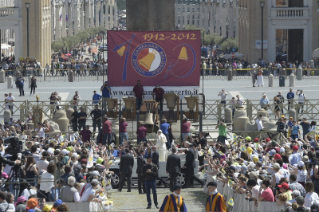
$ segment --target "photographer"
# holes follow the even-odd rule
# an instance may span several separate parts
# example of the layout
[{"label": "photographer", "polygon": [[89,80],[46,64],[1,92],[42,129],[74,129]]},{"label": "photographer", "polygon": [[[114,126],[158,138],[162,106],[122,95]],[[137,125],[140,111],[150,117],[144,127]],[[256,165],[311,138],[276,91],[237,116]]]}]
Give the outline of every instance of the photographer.
[{"label": "photographer", "polygon": [[226,102],[226,97],[228,94],[228,92],[227,94],[223,88],[222,91],[219,92],[218,96],[221,96],[221,104],[224,104],[225,106]]},{"label": "photographer", "polygon": [[[10,157],[3,157],[0,153],[0,170],[2,170],[2,168],[3,164],[7,164],[8,166],[6,167],[10,167],[16,164],[20,164],[21,162],[20,160],[10,161],[12,160],[8,159]],[[11,151],[9,150],[13,148],[9,147],[8,147],[7,146],[6,151],[7,156],[12,156],[8,154],[7,155],[7,151]],[[1,178],[3,176],[0,176],[0,180]],[[5,170],[2,172],[6,172]],[[6,173],[8,173],[11,171],[9,170],[10,171]]]}]

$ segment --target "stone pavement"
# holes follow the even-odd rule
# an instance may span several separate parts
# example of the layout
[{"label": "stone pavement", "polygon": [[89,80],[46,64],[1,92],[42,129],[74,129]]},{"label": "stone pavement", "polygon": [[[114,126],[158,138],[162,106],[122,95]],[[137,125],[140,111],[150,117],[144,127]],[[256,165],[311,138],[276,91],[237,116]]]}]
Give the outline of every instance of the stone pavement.
[{"label": "stone pavement", "polygon": [[[114,208],[110,211],[127,212],[138,212],[143,211],[154,212],[159,210],[155,208],[154,204],[152,203],[152,209],[146,209],[147,203],[146,194],[138,194],[137,189],[132,189],[132,192],[126,192],[124,187],[121,193],[114,189],[111,193],[112,193],[111,200],[113,200]],[[203,193],[203,188],[189,188],[187,189],[183,189],[181,195],[184,199],[187,207],[187,210],[191,212],[195,211],[199,212],[200,211],[205,211],[205,206],[207,195]],[[162,204],[165,196],[171,194],[168,188],[157,188],[157,195],[159,206],[159,208]],[[153,197],[151,193],[152,200],[153,202]]]}]

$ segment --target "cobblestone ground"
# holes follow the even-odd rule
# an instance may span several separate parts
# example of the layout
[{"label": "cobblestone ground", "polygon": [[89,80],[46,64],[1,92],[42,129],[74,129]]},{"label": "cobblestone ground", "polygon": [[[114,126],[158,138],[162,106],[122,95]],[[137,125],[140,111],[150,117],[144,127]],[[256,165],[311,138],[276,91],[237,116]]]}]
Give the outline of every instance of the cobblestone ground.
[{"label": "cobblestone ground", "polygon": [[[116,190],[112,190],[111,200],[112,198],[114,206],[111,211],[126,212],[132,212],[149,211],[147,212],[160,211],[155,208],[154,204],[152,203],[152,209],[146,209],[147,205],[146,194],[138,194],[137,189],[132,189],[132,192],[128,193],[124,187],[121,193]],[[186,205],[188,211],[192,212],[194,211],[198,212],[205,211],[205,205],[207,196],[202,192],[204,188],[189,188],[187,189],[183,189],[181,195],[185,200]],[[159,206],[160,207],[163,202],[165,196],[171,193],[168,188],[157,188],[157,195]],[[151,195],[152,200],[153,201],[152,193]]]}]

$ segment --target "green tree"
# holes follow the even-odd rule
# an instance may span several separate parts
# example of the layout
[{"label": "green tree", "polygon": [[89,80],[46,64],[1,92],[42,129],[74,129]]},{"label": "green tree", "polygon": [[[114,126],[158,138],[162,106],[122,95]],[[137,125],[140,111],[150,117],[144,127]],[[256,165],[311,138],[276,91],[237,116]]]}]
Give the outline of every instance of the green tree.
[{"label": "green tree", "polygon": [[119,10],[125,10],[126,8],[126,0],[117,0],[117,6]]}]

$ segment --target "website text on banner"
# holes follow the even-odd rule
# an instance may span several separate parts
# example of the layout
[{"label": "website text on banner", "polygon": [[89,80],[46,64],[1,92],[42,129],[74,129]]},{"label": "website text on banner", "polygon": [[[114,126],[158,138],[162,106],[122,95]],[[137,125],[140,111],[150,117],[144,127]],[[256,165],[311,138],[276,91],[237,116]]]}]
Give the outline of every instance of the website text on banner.
[{"label": "website text on banner", "polygon": [[[189,87],[183,86],[179,87],[175,86],[163,86],[162,88],[164,89],[165,93],[173,92],[177,94],[178,94],[181,99],[185,97],[184,96],[194,95],[198,95],[202,92],[201,91],[198,86],[187,86]],[[133,87],[129,86],[123,87],[118,87],[114,86],[116,87],[112,87],[112,91],[111,93],[112,97],[120,98],[124,96],[133,96]],[[145,99],[152,99],[152,95],[154,87],[152,86],[142,86],[144,87],[144,91]]]},{"label": "website text on banner", "polygon": [[[108,47],[108,82],[111,87],[124,87],[131,86],[131,90],[135,84],[136,86],[137,80],[141,80],[142,86],[149,86],[154,88],[158,84],[161,86],[177,86],[179,91],[183,86],[185,90],[190,90],[189,86],[194,86],[199,90],[200,80],[200,31],[162,31],[158,32],[154,31],[147,32],[139,31],[108,31],[107,39]],[[192,87],[192,93],[195,89]]]}]

